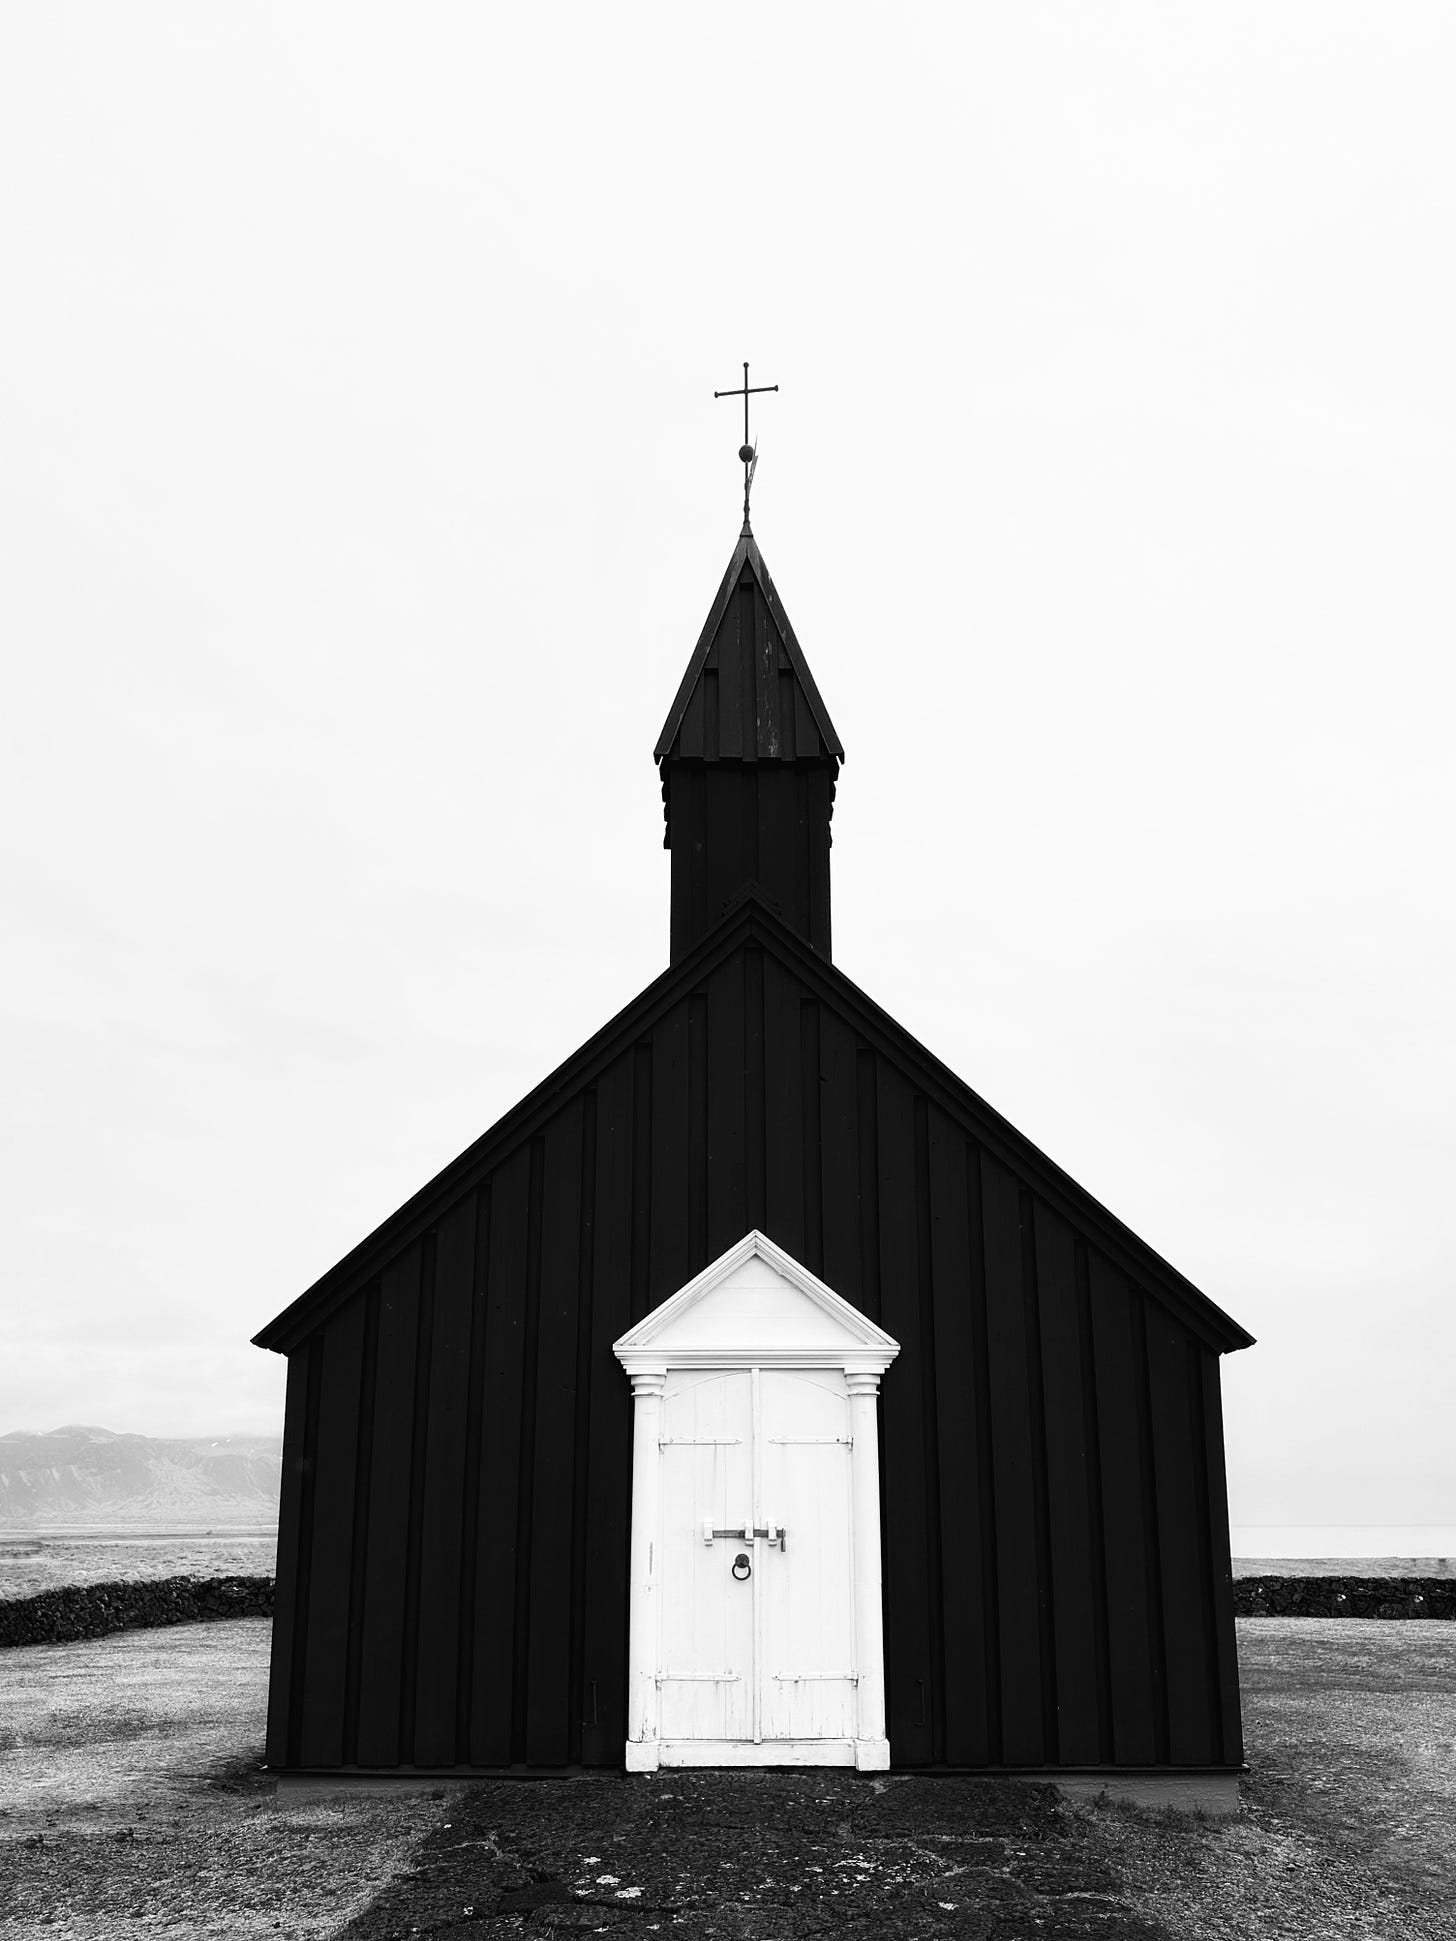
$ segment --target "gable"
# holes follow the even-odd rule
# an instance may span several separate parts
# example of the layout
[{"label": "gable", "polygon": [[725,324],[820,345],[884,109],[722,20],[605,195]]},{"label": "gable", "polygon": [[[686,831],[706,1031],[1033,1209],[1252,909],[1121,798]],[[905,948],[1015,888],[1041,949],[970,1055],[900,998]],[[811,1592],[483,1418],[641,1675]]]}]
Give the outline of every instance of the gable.
[{"label": "gable", "polygon": [[656,1365],[681,1366],[753,1359],[767,1364],[855,1360],[856,1364],[881,1370],[898,1351],[897,1343],[756,1228],[613,1344],[613,1352],[629,1371]]},{"label": "gable", "polygon": [[603,1348],[756,1227],[873,1321],[885,1302],[943,1282],[953,1303],[978,1301],[993,1282],[1015,1301],[1046,1299],[1069,1311],[1100,1285],[1145,1291],[1190,1338],[1220,1352],[1247,1346],[1253,1338],[1056,1166],[751,896],[695,949],[647,989],[551,1077],[255,1337],[258,1345],[288,1353],[330,1314],[464,1215],[489,1239],[475,1272],[482,1289],[517,1312],[541,1300],[546,1267],[568,1253],[613,1322]]}]

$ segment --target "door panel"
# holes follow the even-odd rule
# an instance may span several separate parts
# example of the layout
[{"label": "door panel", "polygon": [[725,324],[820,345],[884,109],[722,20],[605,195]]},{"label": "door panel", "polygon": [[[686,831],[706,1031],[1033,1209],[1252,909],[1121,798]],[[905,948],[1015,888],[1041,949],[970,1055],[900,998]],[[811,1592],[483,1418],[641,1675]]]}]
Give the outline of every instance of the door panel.
[{"label": "door panel", "polygon": [[760,1672],[763,1738],[853,1738],[856,1728],[852,1584],[852,1517],[849,1406],[845,1378],[836,1371],[764,1371],[760,1377],[761,1477],[760,1523],[781,1525],[787,1534],[783,1547],[759,1545],[763,1574]]},{"label": "door panel", "polygon": [[661,1545],[660,1736],[664,1739],[753,1739],[753,1586],[732,1578],[732,1559],[744,1545],[722,1537],[705,1545],[701,1530],[707,1518],[715,1529],[740,1527],[752,1517],[753,1468],[751,1376],[742,1370],[726,1374],[694,1373],[669,1375],[664,1394],[661,1460]]}]

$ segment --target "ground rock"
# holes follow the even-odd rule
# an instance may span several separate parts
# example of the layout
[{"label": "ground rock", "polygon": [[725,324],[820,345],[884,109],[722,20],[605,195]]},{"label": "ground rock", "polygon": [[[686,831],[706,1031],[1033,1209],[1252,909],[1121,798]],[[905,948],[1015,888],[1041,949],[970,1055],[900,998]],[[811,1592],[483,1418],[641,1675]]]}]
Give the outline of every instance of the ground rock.
[{"label": "ground rock", "polygon": [[270,1577],[231,1577],[204,1579],[185,1577],[67,1586],[0,1603],[0,1647],[63,1643],[96,1638],[124,1630],[272,1615],[275,1581]]},{"label": "ground rock", "polygon": [[1234,1584],[1234,1604],[1236,1616],[1290,1616],[1418,1619],[1456,1619],[1456,1580],[1420,1577],[1399,1578],[1254,1576],[1237,1579]]}]

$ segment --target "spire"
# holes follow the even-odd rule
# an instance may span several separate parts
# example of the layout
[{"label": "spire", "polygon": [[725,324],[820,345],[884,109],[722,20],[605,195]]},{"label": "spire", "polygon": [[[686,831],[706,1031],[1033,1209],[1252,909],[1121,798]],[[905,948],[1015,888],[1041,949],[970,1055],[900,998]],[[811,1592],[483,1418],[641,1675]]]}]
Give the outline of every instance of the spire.
[{"label": "spire", "polygon": [[756,887],[823,956],[830,955],[829,826],[843,748],[753,535],[745,529],[736,546],[654,750],[661,771],[667,846],[672,852],[672,956],[674,961],[720,921],[725,907],[746,886]]}]

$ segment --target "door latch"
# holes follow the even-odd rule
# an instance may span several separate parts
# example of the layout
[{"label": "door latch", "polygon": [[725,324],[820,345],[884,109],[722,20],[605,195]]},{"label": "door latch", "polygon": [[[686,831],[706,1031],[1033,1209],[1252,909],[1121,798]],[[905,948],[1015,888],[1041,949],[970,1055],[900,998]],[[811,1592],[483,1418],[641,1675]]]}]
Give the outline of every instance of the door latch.
[{"label": "door latch", "polygon": [[715,1528],[708,1517],[702,1524],[702,1539],[705,1545],[711,1545],[716,1537],[731,1537],[750,1543],[762,1536],[770,1546],[776,1543],[786,1552],[786,1529],[772,1524],[765,1527],[746,1526],[726,1528]]}]

